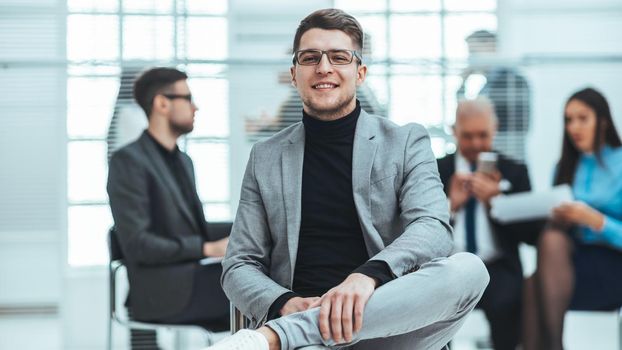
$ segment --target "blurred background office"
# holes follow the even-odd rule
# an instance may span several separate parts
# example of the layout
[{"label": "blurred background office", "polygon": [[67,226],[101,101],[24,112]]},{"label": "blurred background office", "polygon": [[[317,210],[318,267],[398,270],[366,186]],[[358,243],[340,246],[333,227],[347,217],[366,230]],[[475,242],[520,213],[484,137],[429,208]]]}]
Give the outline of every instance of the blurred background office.
[{"label": "blurred background office", "polygon": [[[459,90],[470,80],[465,95],[483,93],[490,76],[472,67],[502,67],[523,78],[528,86],[528,121],[506,124],[497,147],[528,165],[535,190],[549,188],[561,146],[563,105],[570,93],[589,85],[601,90],[609,100],[618,129],[622,128],[622,2],[618,0],[471,0],[315,0],[303,1],[247,0],[0,0],[0,297],[0,349],[103,349],[106,342],[108,311],[108,254],[106,235],[112,223],[106,191],[108,147],[114,147],[146,120],[122,123],[118,116],[141,112],[131,105],[127,75],[152,65],[174,66],[186,72],[198,107],[194,131],[179,144],[194,160],[198,190],[208,221],[231,221],[235,212],[243,172],[254,137],[248,137],[247,122],[276,115],[292,91],[282,78],[291,64],[291,43],[299,20],[315,9],[336,6],[356,16],[370,36],[372,51],[364,60],[369,69],[366,85],[385,116],[399,124],[414,122],[426,125],[432,137],[432,147],[437,158],[456,151],[451,132]],[[619,336],[614,324],[597,316],[580,325],[568,349],[582,349],[584,344],[603,344],[600,348],[616,348]],[[494,54],[469,54],[468,37],[479,30],[497,35]],[[456,340],[456,348],[474,349],[481,317]],[[126,349],[128,336],[118,329],[113,348]],[[534,265],[533,254],[523,255],[527,270]],[[522,90],[508,98],[526,99]]]}]

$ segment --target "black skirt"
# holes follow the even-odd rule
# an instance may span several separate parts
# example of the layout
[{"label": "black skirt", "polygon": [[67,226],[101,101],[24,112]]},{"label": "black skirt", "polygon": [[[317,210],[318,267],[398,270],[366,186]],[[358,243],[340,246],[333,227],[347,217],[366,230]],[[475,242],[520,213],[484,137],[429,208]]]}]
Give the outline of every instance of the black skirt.
[{"label": "black skirt", "polygon": [[575,286],[573,295],[570,306],[571,310],[608,311],[618,309],[622,307],[622,251],[607,246],[601,245],[586,244],[575,239],[573,258],[575,279]]}]

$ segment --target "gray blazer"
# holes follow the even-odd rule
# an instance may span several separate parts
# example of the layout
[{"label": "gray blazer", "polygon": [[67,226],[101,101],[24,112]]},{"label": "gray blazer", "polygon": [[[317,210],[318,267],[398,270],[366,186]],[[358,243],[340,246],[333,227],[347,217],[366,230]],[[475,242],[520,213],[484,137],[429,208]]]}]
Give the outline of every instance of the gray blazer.
[{"label": "gray blazer", "polygon": [[[420,265],[437,257],[448,256],[452,249],[451,228],[449,224],[448,206],[437,169],[437,164],[430,147],[429,135],[421,125],[411,124],[401,127],[386,119],[361,112],[356,128],[353,149],[352,177],[354,200],[370,260],[386,261],[394,276],[398,277],[417,270]],[[236,307],[251,319],[253,327],[265,322],[269,308],[278,297],[291,289],[296,261],[301,215],[301,188],[305,138],[304,125],[299,122],[283,130],[269,139],[258,143],[252,149],[243,180],[239,205],[223,266],[222,284],[227,295]]]}]

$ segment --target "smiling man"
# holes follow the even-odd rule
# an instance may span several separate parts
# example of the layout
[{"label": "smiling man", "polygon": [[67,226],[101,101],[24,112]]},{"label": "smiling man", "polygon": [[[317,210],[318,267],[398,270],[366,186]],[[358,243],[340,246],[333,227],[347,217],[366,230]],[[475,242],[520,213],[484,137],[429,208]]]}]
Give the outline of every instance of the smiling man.
[{"label": "smiling man", "polygon": [[401,127],[383,118],[367,114],[356,99],[356,87],[364,82],[367,72],[362,55],[363,32],[356,19],[340,10],[326,9],[314,12],[301,21],[294,39],[291,78],[303,101],[302,121],[253,146],[243,181],[240,202],[223,267],[223,286],[229,298],[250,319],[255,330],[243,330],[209,349],[295,349],[303,347],[371,349],[440,349],[448,343],[479,299],[489,279],[481,259],[465,252],[447,258],[452,249],[448,209],[427,133],[421,125],[412,124]]}]

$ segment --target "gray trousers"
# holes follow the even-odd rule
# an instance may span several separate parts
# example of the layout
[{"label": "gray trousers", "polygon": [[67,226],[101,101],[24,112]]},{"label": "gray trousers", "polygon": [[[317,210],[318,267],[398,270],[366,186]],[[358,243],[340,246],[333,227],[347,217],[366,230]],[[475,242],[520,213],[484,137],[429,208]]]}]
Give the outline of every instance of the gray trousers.
[{"label": "gray trousers", "polygon": [[346,349],[361,350],[384,349],[441,349],[449,342],[461,326],[469,312],[475,307],[490,280],[485,266],[477,256],[469,253],[459,253],[447,258],[437,258],[421,266],[419,270],[396,279],[383,285],[374,292],[366,305],[363,317],[363,327],[359,332],[354,334],[352,342],[345,344],[337,344],[331,339],[325,342],[320,335],[318,322],[319,308],[312,309],[296,313],[270,321],[266,325],[276,332],[280,338],[282,350],[305,348],[310,349]]}]

